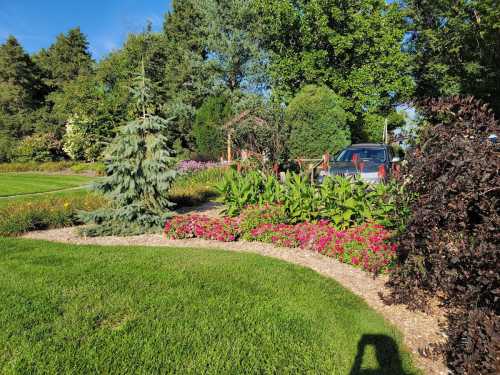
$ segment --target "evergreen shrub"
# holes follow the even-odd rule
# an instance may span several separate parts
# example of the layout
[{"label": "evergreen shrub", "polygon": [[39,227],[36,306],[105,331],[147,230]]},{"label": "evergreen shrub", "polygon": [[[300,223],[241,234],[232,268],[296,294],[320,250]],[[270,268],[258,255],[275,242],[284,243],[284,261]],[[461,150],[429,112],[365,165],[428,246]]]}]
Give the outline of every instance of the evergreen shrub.
[{"label": "evergreen shrub", "polygon": [[288,142],[289,153],[292,158],[319,158],[326,152],[333,154],[339,151],[350,144],[351,136],[348,124],[349,114],[343,109],[342,98],[335,94],[331,89],[320,86],[309,85],[304,87],[290,103],[285,112],[285,120],[290,129],[290,134]]},{"label": "evergreen shrub", "polygon": [[209,97],[196,113],[195,120],[193,127],[192,134],[195,140],[196,151],[201,158],[211,160],[219,160],[221,156],[225,154],[226,144],[226,140],[223,126],[230,114],[231,110],[230,105],[224,97]]}]

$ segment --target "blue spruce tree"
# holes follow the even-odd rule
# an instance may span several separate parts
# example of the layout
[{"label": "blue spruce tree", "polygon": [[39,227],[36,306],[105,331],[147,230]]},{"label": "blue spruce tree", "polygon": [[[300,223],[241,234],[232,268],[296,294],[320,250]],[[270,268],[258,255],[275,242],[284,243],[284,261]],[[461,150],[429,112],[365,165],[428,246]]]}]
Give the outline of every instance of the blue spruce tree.
[{"label": "blue spruce tree", "polygon": [[154,107],[151,103],[153,95],[152,84],[145,76],[143,63],[141,72],[134,81],[134,86],[131,90],[137,104],[138,118],[130,122],[119,131],[115,139],[109,146],[106,152],[106,169],[107,177],[101,182],[95,185],[95,189],[109,199],[110,205],[103,209],[82,215],[83,221],[90,225],[81,231],[86,235],[92,236],[107,235],[132,235],[159,231],[167,218],[172,217],[170,209],[174,204],[168,200],[168,192],[176,176],[176,172],[173,168],[175,161],[168,136],[171,119],[167,120],[154,115]]}]

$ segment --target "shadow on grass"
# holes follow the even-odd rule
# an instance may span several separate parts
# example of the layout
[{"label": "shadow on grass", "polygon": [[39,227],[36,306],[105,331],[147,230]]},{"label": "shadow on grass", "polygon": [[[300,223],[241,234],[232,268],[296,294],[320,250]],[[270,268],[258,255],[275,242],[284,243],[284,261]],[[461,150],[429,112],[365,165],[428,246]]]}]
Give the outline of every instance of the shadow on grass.
[{"label": "shadow on grass", "polygon": [[187,192],[185,193],[176,193],[172,194],[169,198],[170,201],[176,204],[178,208],[189,207],[195,207],[203,204],[217,197],[218,197],[218,193],[213,191],[199,191],[192,193]]},{"label": "shadow on grass", "polygon": [[[401,360],[397,343],[391,337],[384,335],[363,335],[361,339],[358,343],[358,349],[355,360],[350,372],[350,375],[410,375],[403,370]],[[362,369],[363,358],[365,351],[368,346],[373,346],[375,350],[375,354],[379,367],[376,369]]]},{"label": "shadow on grass", "polygon": [[185,206],[176,208],[175,211],[179,214],[198,214],[212,216],[215,214],[216,217],[225,206],[221,203],[213,201],[208,201],[208,202],[195,206]]}]

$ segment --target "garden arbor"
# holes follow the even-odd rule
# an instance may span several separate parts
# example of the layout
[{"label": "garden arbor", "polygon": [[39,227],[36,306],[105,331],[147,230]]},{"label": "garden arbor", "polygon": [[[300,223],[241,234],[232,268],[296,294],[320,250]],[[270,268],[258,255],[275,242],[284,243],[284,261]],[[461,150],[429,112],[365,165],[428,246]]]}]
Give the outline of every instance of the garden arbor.
[{"label": "garden arbor", "polygon": [[233,142],[238,145],[243,156],[251,154],[257,155],[258,154],[263,155],[271,145],[266,142],[262,142],[262,133],[266,133],[266,129],[270,129],[269,123],[265,120],[257,115],[253,114],[251,110],[246,110],[241,112],[225,123],[223,127],[227,135],[227,160],[231,163],[233,152]]}]

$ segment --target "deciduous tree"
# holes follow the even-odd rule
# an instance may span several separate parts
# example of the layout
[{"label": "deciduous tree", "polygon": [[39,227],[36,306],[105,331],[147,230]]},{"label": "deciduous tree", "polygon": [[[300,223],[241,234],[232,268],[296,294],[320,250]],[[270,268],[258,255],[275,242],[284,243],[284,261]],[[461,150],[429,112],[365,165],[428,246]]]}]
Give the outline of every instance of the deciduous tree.
[{"label": "deciduous tree", "polygon": [[351,1],[335,0],[255,0],[261,16],[261,37],[264,45],[272,52],[270,72],[275,94],[289,101],[305,84],[318,84],[326,86],[348,100],[346,109],[359,117],[366,113],[384,111],[410,97],[413,89],[412,64],[409,54],[403,52],[401,46],[406,29],[405,14],[397,3],[380,0],[355,0]]},{"label": "deciduous tree", "polygon": [[410,26],[412,31],[407,41],[410,50],[415,56],[416,67],[417,97],[428,97],[449,96],[459,94],[473,95],[490,103],[497,116],[500,116],[500,6],[497,0],[409,0],[405,2],[409,13]]}]

